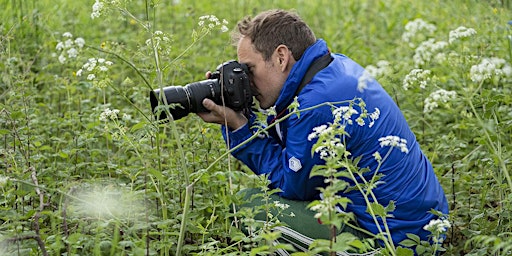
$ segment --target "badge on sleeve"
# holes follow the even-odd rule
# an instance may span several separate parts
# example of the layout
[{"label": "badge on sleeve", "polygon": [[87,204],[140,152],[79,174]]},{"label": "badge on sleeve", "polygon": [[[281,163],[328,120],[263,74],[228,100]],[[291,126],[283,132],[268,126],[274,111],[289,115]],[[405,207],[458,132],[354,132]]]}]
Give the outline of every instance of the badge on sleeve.
[{"label": "badge on sleeve", "polygon": [[300,160],[295,157],[291,157],[288,162],[289,166],[289,169],[293,170],[295,172],[299,171],[302,167]]}]

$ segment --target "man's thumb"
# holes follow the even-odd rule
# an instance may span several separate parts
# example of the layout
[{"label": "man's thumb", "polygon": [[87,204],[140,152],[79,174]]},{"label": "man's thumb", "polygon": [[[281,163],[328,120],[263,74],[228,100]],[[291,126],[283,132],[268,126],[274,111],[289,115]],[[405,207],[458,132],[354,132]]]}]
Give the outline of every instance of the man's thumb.
[{"label": "man's thumb", "polygon": [[216,104],[210,99],[206,98],[202,101],[203,106],[207,109],[211,111],[215,108]]}]

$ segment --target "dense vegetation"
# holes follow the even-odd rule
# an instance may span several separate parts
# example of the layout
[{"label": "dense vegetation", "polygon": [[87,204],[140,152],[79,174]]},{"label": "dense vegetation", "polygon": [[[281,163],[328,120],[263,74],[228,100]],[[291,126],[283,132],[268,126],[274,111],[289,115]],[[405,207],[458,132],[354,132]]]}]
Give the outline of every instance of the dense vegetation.
[{"label": "dense vegetation", "polygon": [[[220,62],[237,58],[228,33],[241,17],[271,8],[293,8],[311,25],[317,36],[326,40],[333,51],[345,54],[369,69],[399,104],[441,181],[450,203],[449,228],[443,246],[449,255],[509,255],[512,251],[512,180],[511,176],[512,78],[512,4],[509,0],[479,1],[474,0],[432,1],[378,1],[228,0],[224,1],[98,0],[94,1],[2,0],[0,37],[0,255],[183,255],[265,254],[275,251],[271,241],[280,235],[267,230],[247,237],[231,220],[250,220],[255,212],[243,211],[232,214],[233,204],[240,201],[236,193],[244,188],[265,188],[264,178],[255,176],[229,155],[217,125],[206,124],[194,115],[177,121],[159,125],[153,120],[148,99],[148,91],[167,85],[181,85],[204,79],[205,71],[214,69]],[[406,254],[396,247],[389,255]],[[406,245],[421,243],[412,239]],[[426,255],[433,249],[423,248]]]}]

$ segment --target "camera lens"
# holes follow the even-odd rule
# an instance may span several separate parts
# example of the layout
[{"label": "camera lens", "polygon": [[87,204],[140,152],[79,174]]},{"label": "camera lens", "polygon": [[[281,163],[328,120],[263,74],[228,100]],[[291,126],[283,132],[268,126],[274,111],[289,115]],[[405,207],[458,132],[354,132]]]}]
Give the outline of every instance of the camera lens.
[{"label": "camera lens", "polygon": [[[208,111],[202,104],[203,99],[209,98],[217,102],[221,99],[221,89],[217,79],[210,79],[188,84],[184,86],[174,86],[164,87],[163,91],[167,104],[171,106],[168,109],[174,120],[178,120],[192,112],[193,113],[207,112]],[[158,115],[157,119],[162,120],[167,119],[167,111],[164,109],[160,110],[160,113],[155,113],[156,107],[160,105],[160,88],[150,92],[150,101],[153,113]]]}]

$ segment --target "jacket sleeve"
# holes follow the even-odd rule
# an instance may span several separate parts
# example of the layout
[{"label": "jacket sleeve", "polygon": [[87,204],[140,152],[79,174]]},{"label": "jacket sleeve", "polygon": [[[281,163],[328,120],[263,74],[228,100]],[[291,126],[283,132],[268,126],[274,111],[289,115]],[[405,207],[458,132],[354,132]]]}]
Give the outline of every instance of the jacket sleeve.
[{"label": "jacket sleeve", "polygon": [[[310,200],[317,199],[319,195],[318,187],[323,186],[323,178],[319,177],[310,178],[310,172],[313,166],[321,161],[316,154],[312,156],[311,149],[314,142],[307,139],[313,128],[326,122],[320,113],[307,112],[299,114],[300,116],[293,115],[284,121],[288,127],[285,145],[286,147],[281,146],[274,138],[263,134],[247,142],[232,152],[234,156],[250,168],[256,175],[266,174],[271,182],[270,187],[281,189],[280,196],[291,199],[300,200]],[[229,143],[230,149],[242,143],[253,135],[258,129],[250,127],[254,119],[251,119],[247,125],[235,131],[226,130],[226,126],[222,129],[224,138]]]}]

